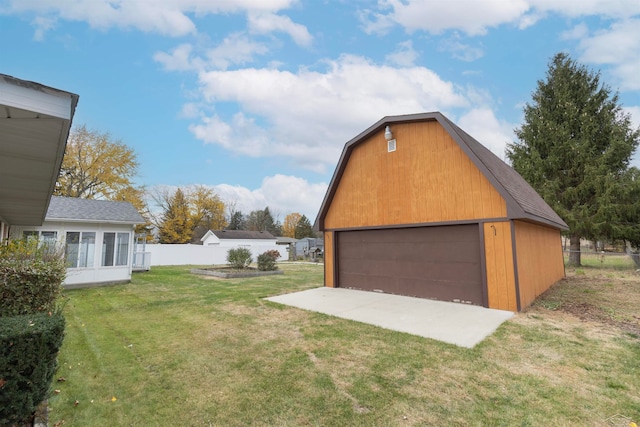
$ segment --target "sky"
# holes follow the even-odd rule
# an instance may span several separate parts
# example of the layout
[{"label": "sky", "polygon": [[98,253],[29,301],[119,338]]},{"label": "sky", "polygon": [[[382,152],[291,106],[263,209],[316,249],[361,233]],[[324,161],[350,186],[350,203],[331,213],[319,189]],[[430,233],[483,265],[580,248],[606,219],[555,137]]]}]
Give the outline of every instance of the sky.
[{"label": "sky", "polygon": [[281,222],[291,211],[307,215],[313,223],[345,143],[385,116],[440,111],[504,160],[505,144],[515,141],[513,130],[522,124],[523,110],[554,55],[561,51],[600,74],[603,81],[619,94],[620,102],[636,127],[640,126],[640,0],[332,0],[0,0],[0,73],[78,94],[80,98],[73,123],[108,134],[135,150],[140,164],[135,184],[153,188],[201,185],[213,188],[225,201],[245,213],[268,206]]}]

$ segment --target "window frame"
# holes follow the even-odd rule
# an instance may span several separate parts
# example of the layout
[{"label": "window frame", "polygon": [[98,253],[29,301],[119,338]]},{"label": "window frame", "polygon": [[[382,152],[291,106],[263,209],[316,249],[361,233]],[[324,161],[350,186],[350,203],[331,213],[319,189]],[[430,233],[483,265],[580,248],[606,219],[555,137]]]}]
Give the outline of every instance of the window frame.
[{"label": "window frame", "polygon": [[101,267],[126,267],[130,265],[130,257],[131,235],[129,232],[115,231],[111,231],[107,232],[103,232],[102,247]]},{"label": "window frame", "polygon": [[[94,231],[66,231],[64,243],[65,247],[65,261],[68,269],[89,269],[95,267],[95,255],[97,243],[97,233]],[[72,236],[77,235],[77,242],[70,242],[70,236]],[[70,255],[75,251],[74,262],[70,262]],[[71,245],[77,245],[77,248],[73,252],[69,249]]]}]

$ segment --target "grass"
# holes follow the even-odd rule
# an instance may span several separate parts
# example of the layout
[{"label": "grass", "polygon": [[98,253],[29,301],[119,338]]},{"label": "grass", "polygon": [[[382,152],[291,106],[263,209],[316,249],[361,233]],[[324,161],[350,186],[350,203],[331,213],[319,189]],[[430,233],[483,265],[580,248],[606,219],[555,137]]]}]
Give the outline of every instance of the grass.
[{"label": "grass", "polygon": [[[588,253],[581,253],[581,263],[583,268],[603,268],[617,270],[628,270],[637,268],[629,255],[622,253],[612,253],[608,252],[604,254]],[[568,256],[565,254],[565,264],[568,260]]]},{"label": "grass", "polygon": [[[282,265],[285,275],[243,279],[212,279],[189,274],[189,267],[154,267],[150,272],[137,274],[129,285],[68,291],[65,311],[68,324],[57,376],[65,379],[53,385],[60,391],[49,400],[50,425],[81,426],[246,426],[348,425],[352,426],[483,425],[623,425],[640,420],[640,278],[620,270],[585,268],[582,276],[568,270],[568,278],[552,288],[532,308],[515,316],[475,349],[466,349],[435,341],[267,302],[261,298],[322,285],[322,265]],[[574,309],[577,302],[592,305],[591,317],[580,318]]]}]

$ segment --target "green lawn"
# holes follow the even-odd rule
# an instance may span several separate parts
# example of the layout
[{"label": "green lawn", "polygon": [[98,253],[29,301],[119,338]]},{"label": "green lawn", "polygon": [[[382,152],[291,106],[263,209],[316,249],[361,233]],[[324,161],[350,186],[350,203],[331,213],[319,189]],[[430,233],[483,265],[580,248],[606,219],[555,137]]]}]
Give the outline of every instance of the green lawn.
[{"label": "green lawn", "polygon": [[[68,324],[57,377],[65,378],[52,384],[59,392],[49,399],[49,425],[80,426],[300,426],[535,425],[626,425],[640,418],[640,278],[624,271],[596,269],[573,271],[529,310],[519,314],[473,350],[263,301],[263,297],[321,286],[323,274],[322,265],[282,265],[285,275],[246,279],[220,280],[191,275],[187,267],[154,267],[150,272],[135,274],[131,285],[68,291],[65,311]],[[591,315],[580,318],[576,304],[583,304]]]}]

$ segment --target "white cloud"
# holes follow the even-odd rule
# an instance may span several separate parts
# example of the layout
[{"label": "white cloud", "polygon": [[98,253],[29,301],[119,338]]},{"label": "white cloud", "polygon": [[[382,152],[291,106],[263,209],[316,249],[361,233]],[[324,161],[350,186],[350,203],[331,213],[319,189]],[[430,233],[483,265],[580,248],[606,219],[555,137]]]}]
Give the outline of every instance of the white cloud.
[{"label": "white cloud", "polygon": [[639,129],[640,127],[640,106],[632,106],[628,107],[623,107],[624,112],[630,115],[631,117],[631,122],[633,129]]},{"label": "white cloud", "polygon": [[640,2],[633,0],[586,0],[574,1],[570,0],[566,1],[552,0],[528,0],[528,2],[533,9],[543,12],[551,12],[563,15],[572,18],[584,16],[598,15],[613,18],[624,18],[633,16],[640,13]]},{"label": "white cloud", "polygon": [[233,65],[241,65],[253,62],[255,55],[262,55],[267,53],[268,49],[265,45],[251,40],[245,35],[241,33],[232,33],[216,46],[208,49],[202,49],[202,52],[195,52],[193,45],[187,43],[177,46],[168,53],[160,51],[153,54],[153,59],[163,65],[164,69],[170,71],[204,71],[212,69],[220,69],[224,70]]},{"label": "white cloud", "polygon": [[438,110],[442,111],[467,106],[468,101],[465,95],[451,83],[443,80],[432,71],[424,67],[393,68],[374,64],[362,57],[345,55],[336,60],[328,61],[326,72],[302,69],[295,73],[274,69],[246,69],[200,73],[201,92],[206,103],[229,102],[236,103],[240,111],[229,118],[218,115],[203,115],[201,121],[189,127],[195,136],[205,142],[217,144],[231,151],[253,156],[281,156],[290,158],[296,165],[320,172],[326,172],[328,166],[334,167],[344,143],[384,116]]},{"label": "white cloud", "polygon": [[284,221],[284,216],[292,212],[296,212],[306,215],[310,221],[314,221],[327,189],[328,185],[324,183],[310,183],[305,179],[293,176],[277,174],[273,176],[265,177],[262,182],[260,188],[252,190],[242,186],[235,186],[227,184],[220,184],[212,186],[217,194],[227,203],[235,203],[236,209],[246,214],[259,209],[263,209],[268,206],[272,214],[278,215],[280,221]]},{"label": "white cloud", "polygon": [[185,71],[197,69],[199,68],[198,60],[194,62],[194,58],[192,58],[193,45],[184,43],[174,48],[170,53],[162,52],[157,52],[153,55],[153,59],[163,65],[166,70],[171,71]]},{"label": "white cloud", "polygon": [[268,48],[262,44],[251,40],[246,35],[239,33],[234,33],[225,38],[221,44],[214,48],[207,51],[206,55],[209,63],[213,68],[220,69],[226,69],[231,65],[245,64],[253,61],[255,55],[262,55],[268,53]]},{"label": "white cloud", "polygon": [[450,30],[457,30],[472,36],[483,35],[491,28],[506,24],[514,25],[521,29],[527,28],[551,13],[573,18],[598,15],[616,19],[629,18],[640,13],[640,2],[631,0],[592,0],[570,1],[548,0],[468,0],[446,1],[402,0],[378,0],[378,11],[365,10],[360,13],[360,17],[364,24],[365,31],[369,33],[385,33],[395,24],[403,27],[410,32],[419,30],[437,34]]},{"label": "white cloud", "polygon": [[45,33],[49,30],[55,27],[57,22],[55,18],[42,16],[36,16],[33,21],[33,26],[37,28],[34,34],[34,40],[39,41],[44,40]]},{"label": "white cloud", "polygon": [[563,40],[580,40],[587,37],[589,31],[587,26],[585,23],[581,23],[566,31],[561,34],[560,37]]},{"label": "white cloud", "polygon": [[385,57],[386,61],[390,63],[398,66],[405,67],[413,66],[415,62],[418,57],[418,52],[414,50],[413,45],[411,40],[407,40],[398,44],[396,51],[390,54]]},{"label": "white cloud", "polygon": [[458,125],[501,159],[505,160],[505,152],[506,144],[514,140],[513,129],[517,126],[497,119],[493,111],[485,106],[480,108],[475,108],[462,115],[457,122]]},{"label": "white cloud", "polygon": [[300,24],[294,23],[289,17],[278,15],[274,13],[264,12],[259,13],[253,12],[248,15],[249,28],[253,33],[264,34],[277,31],[286,33],[293,39],[295,43],[301,46],[311,46],[313,39],[306,27]]},{"label": "white cloud", "polygon": [[[328,187],[326,182],[312,183],[303,178],[289,175],[277,174],[276,175],[264,177],[258,188],[249,188],[239,185],[232,185],[227,183],[213,184],[194,184],[180,187],[184,189],[189,190],[201,185],[207,188],[211,188],[225,203],[228,208],[232,206],[239,211],[246,215],[255,210],[262,210],[267,206],[276,219],[283,221],[286,215],[293,212],[297,212],[306,215],[313,224]],[[147,189],[147,201],[151,209],[156,215],[160,215],[160,209],[154,200],[154,195],[160,195],[166,192],[172,193],[179,187],[174,185],[157,185]]]},{"label": "white cloud", "polygon": [[484,54],[484,50],[480,47],[475,47],[468,44],[462,43],[459,35],[456,32],[452,37],[442,40],[439,50],[449,52],[452,57],[467,62],[471,62],[482,57]]},{"label": "white cloud", "polygon": [[373,18],[366,24],[366,28],[370,30],[379,27],[386,29],[391,21],[402,26],[408,31],[424,30],[434,34],[442,33],[443,31],[457,29],[469,35],[481,35],[486,33],[488,28],[497,26],[507,22],[515,22],[523,16],[530,7],[525,0],[514,0],[506,2],[501,0],[442,1],[400,0],[388,0],[380,3],[383,9],[391,8],[390,13],[383,13],[373,14]]},{"label": "white cloud", "polygon": [[7,0],[4,9],[4,13],[15,13],[34,12],[38,17],[34,22],[36,34],[42,36],[50,27],[51,19],[58,19],[85,22],[95,29],[106,29],[114,27],[126,29],[132,28],[145,32],[153,32],[175,37],[196,33],[196,25],[188,15],[203,16],[209,14],[248,12],[256,13],[265,12],[274,12],[289,8],[297,0],[229,0],[213,1],[191,0],[121,0],[117,1],[109,0]]},{"label": "white cloud", "polygon": [[640,90],[640,19],[630,19],[613,23],[610,28],[599,32],[590,37],[584,38],[578,46],[582,53],[580,60],[586,62],[597,64],[606,64],[612,66],[612,74],[619,79],[621,88],[631,90]]},{"label": "white cloud", "polygon": [[[392,16],[379,13],[367,9],[365,10],[360,10],[357,14],[362,26],[363,31],[367,34],[375,34],[384,35],[396,24]],[[383,2],[378,2],[383,5]]]}]

